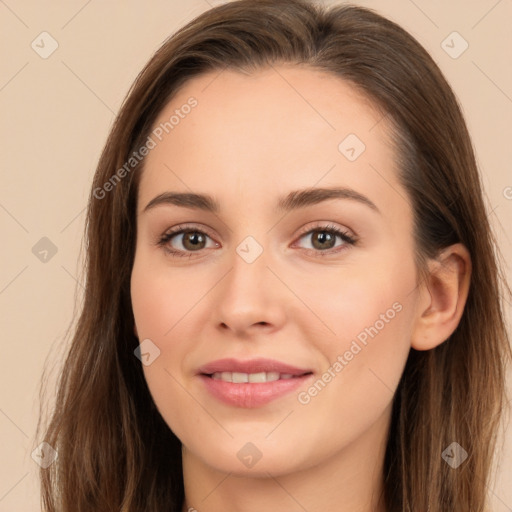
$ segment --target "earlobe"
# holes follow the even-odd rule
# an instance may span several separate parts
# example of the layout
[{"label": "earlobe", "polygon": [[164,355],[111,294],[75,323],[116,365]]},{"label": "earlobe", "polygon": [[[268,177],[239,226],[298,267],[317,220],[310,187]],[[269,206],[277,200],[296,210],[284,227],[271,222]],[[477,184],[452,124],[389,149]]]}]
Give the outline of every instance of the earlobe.
[{"label": "earlobe", "polygon": [[435,260],[429,262],[430,271],[426,281],[420,284],[420,298],[418,302],[417,316],[411,340],[411,347],[417,350],[429,350],[446,341],[455,330],[459,323],[465,306],[469,290],[471,275],[471,259],[468,249],[462,244],[458,243],[444,249]]}]

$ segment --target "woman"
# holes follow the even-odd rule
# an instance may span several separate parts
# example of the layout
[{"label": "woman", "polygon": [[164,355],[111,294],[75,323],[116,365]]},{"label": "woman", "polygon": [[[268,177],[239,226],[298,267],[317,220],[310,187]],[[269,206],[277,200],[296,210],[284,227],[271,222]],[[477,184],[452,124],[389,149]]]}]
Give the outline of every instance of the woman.
[{"label": "woman", "polygon": [[100,160],[91,192],[87,225],[87,281],[83,308],[61,379],[56,406],[43,438],[59,453],[56,462],[41,472],[44,511],[267,510],[412,511],[484,510],[496,436],[505,401],[505,367],[511,356],[500,299],[505,284],[495,257],[495,245],[482,198],[482,189],[468,132],[457,102],[443,75],[424,49],[400,27],[367,9],[351,6],[324,8],[302,1],[241,0],[216,7],[196,18],[165,42],[138,77],[118,116]]}]

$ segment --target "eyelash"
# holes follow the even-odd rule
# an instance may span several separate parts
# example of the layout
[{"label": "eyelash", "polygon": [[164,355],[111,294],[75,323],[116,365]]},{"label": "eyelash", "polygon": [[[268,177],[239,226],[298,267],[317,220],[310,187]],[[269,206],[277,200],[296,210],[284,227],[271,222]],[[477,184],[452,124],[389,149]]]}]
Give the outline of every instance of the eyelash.
[{"label": "eyelash", "polygon": [[[186,257],[190,258],[194,253],[199,251],[185,251],[172,249],[166,244],[175,236],[187,232],[198,233],[212,238],[207,233],[200,229],[196,229],[192,226],[187,226],[179,225],[162,235],[157,241],[157,245],[163,248],[165,252],[173,257]],[[320,225],[309,229],[299,235],[298,239],[316,232],[326,232],[335,235],[343,240],[347,245],[357,245],[358,239],[350,235],[346,232],[333,225],[330,224],[326,225]],[[330,249],[322,251],[313,249],[305,249],[309,252],[312,251],[317,255],[322,257],[338,253],[346,249],[345,245],[334,249]]]}]

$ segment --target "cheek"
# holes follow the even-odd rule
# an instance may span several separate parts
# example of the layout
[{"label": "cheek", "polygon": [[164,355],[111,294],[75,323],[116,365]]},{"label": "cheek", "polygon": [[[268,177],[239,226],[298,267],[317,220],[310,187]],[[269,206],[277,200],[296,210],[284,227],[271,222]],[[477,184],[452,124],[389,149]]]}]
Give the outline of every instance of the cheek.
[{"label": "cheek", "polygon": [[[333,419],[344,411],[353,411],[364,416],[365,411],[378,411],[389,403],[398,385],[410,348],[410,338],[414,322],[415,308],[414,298],[415,274],[414,265],[394,258],[398,263],[383,262],[380,268],[373,266],[372,272],[356,269],[351,272],[340,272],[339,279],[324,279],[325,285],[320,289],[302,281],[300,292],[309,299],[307,304],[321,322],[315,321],[324,335],[313,337],[317,349],[323,356],[323,373],[315,389],[307,390],[303,402],[310,400],[325,405],[327,415],[334,414]],[[365,403],[369,407],[361,408],[361,403]]]},{"label": "cheek", "polygon": [[340,301],[330,317],[324,309],[325,321],[334,327],[337,335],[317,339],[317,350],[323,354],[324,365],[318,378],[298,396],[299,409],[304,413],[304,428],[310,432],[318,428],[318,419],[323,423],[318,442],[328,438],[340,446],[351,443],[390,410],[394,394],[399,383],[410,348],[409,336],[414,308],[410,302],[403,300],[397,301],[395,292],[379,295],[379,300],[370,301],[371,294],[352,295],[353,299]]},{"label": "cheek", "polygon": [[[195,336],[190,334],[194,327],[194,306],[205,294],[207,290],[206,286],[202,286],[200,280],[191,280],[189,276],[184,276],[153,264],[147,259],[141,257],[135,260],[131,277],[131,300],[139,341],[148,339],[158,347],[158,356],[148,365],[142,366],[148,386],[158,408],[164,407],[169,396],[180,397],[182,390],[180,385],[183,366],[187,363],[192,341]],[[176,408],[170,408],[165,417],[172,415]]]},{"label": "cheek", "polygon": [[179,412],[190,409],[189,398],[180,384],[182,379],[177,365],[186,358],[187,348],[184,343],[176,343],[176,336],[182,326],[181,321],[189,308],[183,295],[191,295],[187,288],[173,278],[172,283],[162,270],[152,270],[151,265],[144,265],[142,261],[136,259],[131,275],[131,297],[134,316],[140,341],[148,339],[158,347],[158,356],[148,364],[143,366],[144,376],[155,405],[168,425],[179,432],[185,430],[189,419]]},{"label": "cheek", "polygon": [[338,271],[331,269],[309,276],[305,275],[296,280],[293,287],[294,291],[310,312],[297,318],[298,323],[303,322],[304,332],[308,332],[307,326],[316,327],[317,332],[323,331],[323,336],[319,336],[318,343],[325,347],[344,349],[346,342],[357,338],[362,343],[373,338],[375,334],[385,331],[389,333],[405,316],[402,311],[406,302],[412,297],[410,293],[414,288],[415,270],[393,264],[388,265],[381,261],[382,265],[379,269],[375,264],[366,266],[342,268]]},{"label": "cheek", "polygon": [[200,295],[201,290],[190,282],[182,278],[178,274],[171,272],[166,272],[164,268],[155,268],[151,265],[145,265],[143,261],[138,262],[136,260],[133,269],[131,279],[131,295],[132,305],[136,326],[141,340],[145,338],[165,340],[169,335],[173,328],[187,313]]}]

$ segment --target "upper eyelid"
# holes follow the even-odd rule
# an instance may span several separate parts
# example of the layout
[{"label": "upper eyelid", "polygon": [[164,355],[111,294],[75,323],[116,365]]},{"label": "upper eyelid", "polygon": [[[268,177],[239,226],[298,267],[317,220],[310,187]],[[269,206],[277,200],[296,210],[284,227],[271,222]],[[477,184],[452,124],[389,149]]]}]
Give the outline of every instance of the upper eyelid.
[{"label": "upper eyelid", "polygon": [[164,238],[166,235],[175,236],[179,234],[183,234],[183,233],[188,231],[199,232],[206,234],[208,236],[213,240],[214,238],[210,233],[210,229],[202,227],[198,227],[194,225],[180,224],[170,229],[167,229],[162,235]]},{"label": "upper eyelid", "polygon": [[333,230],[338,230],[343,232],[347,232],[347,234],[356,238],[356,234],[352,230],[348,228],[335,225],[332,221],[317,221],[321,223],[319,224],[307,227],[300,231],[298,236],[302,236],[311,232],[311,231],[322,230],[328,231]]}]

